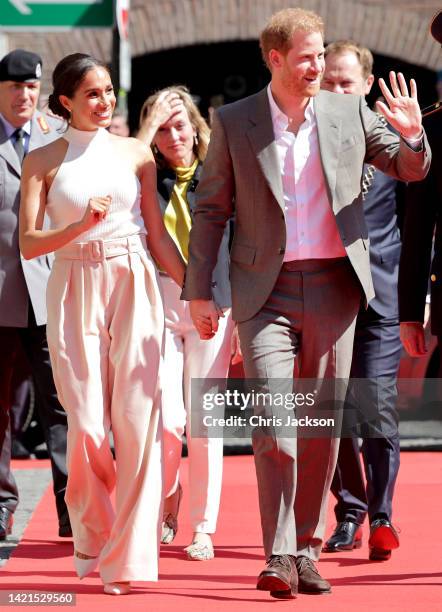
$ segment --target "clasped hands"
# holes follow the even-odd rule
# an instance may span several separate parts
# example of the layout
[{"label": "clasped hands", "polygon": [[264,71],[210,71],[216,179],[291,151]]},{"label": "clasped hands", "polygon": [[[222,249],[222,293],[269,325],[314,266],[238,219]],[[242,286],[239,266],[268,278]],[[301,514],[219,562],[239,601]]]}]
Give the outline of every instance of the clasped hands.
[{"label": "clasped hands", "polygon": [[206,340],[212,338],[218,330],[218,319],[225,316],[221,308],[212,300],[195,299],[190,301],[190,312],[193,323],[201,338]]},{"label": "clasped hands", "polygon": [[[218,329],[218,324],[219,318],[225,316],[221,308],[212,300],[206,300],[196,299],[190,301],[190,312],[193,323],[202,340],[209,340],[215,335]],[[231,363],[234,364],[238,363],[242,360],[242,356],[237,328],[236,325],[231,338]]]},{"label": "clasped hands", "polygon": [[377,104],[378,111],[382,114],[392,127],[396,129],[402,137],[412,139],[417,139],[421,137],[422,133],[422,117],[420,108],[417,99],[417,89],[415,79],[410,79],[410,94],[403,74],[399,72],[397,75],[394,71],[390,71],[389,75],[391,92],[382,78],[379,79],[379,85],[386,103],[379,101]]}]

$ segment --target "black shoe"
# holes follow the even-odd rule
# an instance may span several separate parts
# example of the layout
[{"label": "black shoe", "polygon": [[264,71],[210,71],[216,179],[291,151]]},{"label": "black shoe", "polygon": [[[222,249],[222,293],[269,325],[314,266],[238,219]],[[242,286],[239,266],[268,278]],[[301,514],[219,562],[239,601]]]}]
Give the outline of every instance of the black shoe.
[{"label": "black shoe", "polygon": [[270,591],[272,597],[283,599],[291,599],[296,597],[298,589],[298,576],[295,557],[290,555],[272,555],[268,561],[265,569],[259,574],[257,585],[258,590]]},{"label": "black shoe", "polygon": [[70,523],[65,523],[67,524],[59,524],[59,528],[58,533],[59,537],[66,538],[71,538],[73,534],[72,533],[72,529]]},{"label": "black shoe", "polygon": [[33,453],[37,459],[45,459],[49,458],[49,455],[46,443],[42,441],[42,443],[38,445],[33,448]]},{"label": "black shoe", "polygon": [[327,594],[331,593],[331,586],[329,582],[321,577],[313,561],[309,558],[305,556],[298,556],[296,559],[296,566],[298,573],[298,579],[299,583],[298,585],[299,593],[310,594]]},{"label": "black shoe", "polygon": [[1,506],[0,509],[0,541],[6,540],[7,536],[11,534],[12,527],[13,523],[13,513],[5,507]]},{"label": "black shoe", "polygon": [[362,546],[362,530],[360,525],[351,521],[344,521],[338,523],[331,537],[326,542],[322,550],[324,552],[333,552],[353,550]]},{"label": "black shoe", "polygon": [[369,560],[388,560],[391,556],[391,550],[399,547],[399,537],[397,532],[388,519],[376,519],[370,524],[369,551]]},{"label": "black shoe", "polygon": [[13,437],[11,441],[11,459],[30,459],[31,455],[27,448],[26,448],[18,438]]}]

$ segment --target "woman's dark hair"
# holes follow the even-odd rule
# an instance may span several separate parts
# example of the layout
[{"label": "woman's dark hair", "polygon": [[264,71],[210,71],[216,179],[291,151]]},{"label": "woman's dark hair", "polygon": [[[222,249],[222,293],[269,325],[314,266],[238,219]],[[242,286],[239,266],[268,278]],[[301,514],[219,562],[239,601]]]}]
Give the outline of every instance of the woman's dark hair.
[{"label": "woman's dark hair", "polygon": [[108,66],[103,62],[87,54],[79,53],[74,53],[65,57],[56,65],[52,76],[53,92],[48,99],[48,108],[55,114],[67,120],[70,118],[70,113],[60,102],[59,96],[64,95],[71,99],[74,96],[77,89],[88,72],[93,69],[98,67],[103,68],[109,72]]}]

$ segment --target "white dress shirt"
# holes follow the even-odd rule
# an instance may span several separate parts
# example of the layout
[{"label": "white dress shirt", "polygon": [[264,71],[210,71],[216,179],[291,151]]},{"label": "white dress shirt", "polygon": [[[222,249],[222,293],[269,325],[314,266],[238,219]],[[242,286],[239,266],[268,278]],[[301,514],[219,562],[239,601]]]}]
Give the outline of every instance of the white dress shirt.
[{"label": "white dress shirt", "polygon": [[267,89],[282,181],[284,200],[287,238],[284,262],[296,260],[345,257],[346,252],[339,234],[334,214],[328,196],[320,155],[316,117],[312,98],[306,108],[305,118],[296,135],[288,130],[289,119],[279,108],[274,99],[269,85]]}]

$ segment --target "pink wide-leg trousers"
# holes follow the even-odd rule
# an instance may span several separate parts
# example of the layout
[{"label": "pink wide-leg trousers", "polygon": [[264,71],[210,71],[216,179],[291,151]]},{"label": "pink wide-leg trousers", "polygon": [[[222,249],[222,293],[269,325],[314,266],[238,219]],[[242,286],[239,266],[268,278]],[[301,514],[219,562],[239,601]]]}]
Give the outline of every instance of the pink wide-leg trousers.
[{"label": "pink wide-leg trousers", "polygon": [[[69,245],[57,251],[47,292],[48,314],[47,334],[54,376],[59,398],[68,415],[68,446],[67,450],[68,480],[66,495],[76,551],[91,556],[99,556],[100,575],[104,583],[135,580],[157,580],[162,504],[162,459],[160,413],[160,392],[158,378],[162,347],[164,316],[155,267],[146,248],[144,236],[133,236],[122,239]],[[114,464],[109,441],[110,429],[113,435],[116,459]],[[115,511],[109,496],[116,486]]]}]

